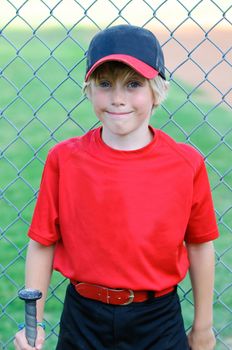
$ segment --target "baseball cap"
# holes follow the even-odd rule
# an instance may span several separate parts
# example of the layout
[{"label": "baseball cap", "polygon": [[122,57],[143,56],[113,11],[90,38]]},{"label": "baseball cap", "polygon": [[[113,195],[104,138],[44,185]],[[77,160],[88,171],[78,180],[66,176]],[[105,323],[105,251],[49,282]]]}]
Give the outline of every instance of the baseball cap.
[{"label": "baseball cap", "polygon": [[90,43],[87,53],[87,64],[85,80],[86,81],[97,67],[106,62],[111,61],[118,61],[126,64],[143,76],[148,79],[153,79],[159,74],[162,78],[166,80],[165,73],[164,56],[158,40],[152,32],[144,28],[131,25],[117,25],[105,29],[96,34]]}]

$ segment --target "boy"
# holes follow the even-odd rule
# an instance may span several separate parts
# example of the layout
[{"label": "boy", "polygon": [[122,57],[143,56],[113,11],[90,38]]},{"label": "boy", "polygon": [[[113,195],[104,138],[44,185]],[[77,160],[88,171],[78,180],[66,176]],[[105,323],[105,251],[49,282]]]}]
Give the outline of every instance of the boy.
[{"label": "boy", "polygon": [[[26,287],[41,289],[44,298],[38,302],[37,320],[42,323],[45,298],[53,267],[71,280],[66,295],[61,321],[57,350],[112,350],[213,350],[216,341],[212,330],[212,309],[214,266],[214,253],[212,241],[218,237],[218,233],[206,170],[202,156],[190,146],[177,143],[162,131],[154,129],[149,123],[152,112],[164,99],[167,88],[165,77],[163,52],[155,36],[149,30],[129,25],[120,25],[104,30],[95,36],[90,44],[87,56],[87,69],[84,89],[102,126],[89,132],[85,135],[62,142],[54,147],[49,153],[43,175],[39,195],[29,233],[30,240],[26,266]],[[193,328],[186,339],[176,287],[190,269],[195,305]],[[23,329],[15,337],[15,349],[32,349],[26,342]],[[43,346],[44,330],[38,326],[37,350]]]}]

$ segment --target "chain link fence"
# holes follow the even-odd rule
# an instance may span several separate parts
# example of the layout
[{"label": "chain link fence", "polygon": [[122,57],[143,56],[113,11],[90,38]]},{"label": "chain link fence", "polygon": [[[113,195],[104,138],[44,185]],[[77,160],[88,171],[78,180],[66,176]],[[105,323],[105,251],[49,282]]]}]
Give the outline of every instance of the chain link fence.
[{"label": "chain link fence", "polygon": [[[204,154],[209,174],[221,238],[215,242],[216,250],[216,273],[214,306],[215,320],[214,324],[217,341],[216,349],[232,349],[232,212],[231,208],[232,180],[232,130],[231,115],[232,93],[231,87],[232,67],[231,37],[232,7],[230,1],[184,0],[180,1],[100,0],[73,1],[69,0],[0,0],[0,160],[0,290],[0,349],[13,349],[13,337],[23,317],[23,303],[17,299],[17,291],[23,287],[25,255],[28,240],[26,235],[37,196],[42,169],[47,152],[55,143],[73,136],[79,135],[96,126],[98,122],[82,92],[82,83],[85,66],[85,52],[92,34],[108,26],[124,23],[144,26],[155,32],[160,40],[166,57],[166,66],[171,85],[169,97],[152,118],[151,123],[181,141],[191,144]],[[47,342],[44,349],[55,349],[59,325],[59,317],[67,281],[55,272],[50,287],[46,305],[45,320],[47,328]],[[190,284],[188,277],[178,289],[181,298],[186,330],[191,326],[193,306]]]}]

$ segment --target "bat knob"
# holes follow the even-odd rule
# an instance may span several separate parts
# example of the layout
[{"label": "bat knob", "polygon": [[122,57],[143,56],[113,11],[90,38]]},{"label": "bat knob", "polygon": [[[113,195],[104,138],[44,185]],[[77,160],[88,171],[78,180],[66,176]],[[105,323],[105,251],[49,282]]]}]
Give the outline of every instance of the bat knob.
[{"label": "bat knob", "polygon": [[38,290],[29,288],[19,291],[18,295],[19,297],[19,298],[25,301],[35,301],[41,298],[42,296],[42,292]]},{"label": "bat knob", "polygon": [[34,348],[37,336],[37,328],[36,307],[36,300],[40,299],[42,296],[42,292],[39,292],[41,291],[34,289],[29,288],[19,291],[18,295],[20,299],[25,301],[25,332],[26,338],[29,344]]}]

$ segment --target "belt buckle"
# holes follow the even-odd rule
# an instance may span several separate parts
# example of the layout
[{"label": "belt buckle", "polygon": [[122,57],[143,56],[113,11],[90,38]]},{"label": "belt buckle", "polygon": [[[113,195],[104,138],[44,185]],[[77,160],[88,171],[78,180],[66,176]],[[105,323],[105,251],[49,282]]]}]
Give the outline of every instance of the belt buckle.
[{"label": "belt buckle", "polygon": [[128,289],[128,291],[130,294],[127,302],[126,302],[121,305],[128,305],[132,303],[134,299],[134,292],[130,289]]}]

